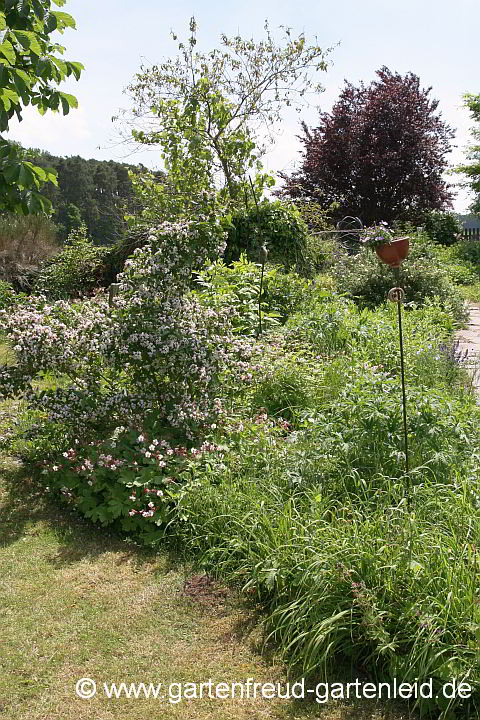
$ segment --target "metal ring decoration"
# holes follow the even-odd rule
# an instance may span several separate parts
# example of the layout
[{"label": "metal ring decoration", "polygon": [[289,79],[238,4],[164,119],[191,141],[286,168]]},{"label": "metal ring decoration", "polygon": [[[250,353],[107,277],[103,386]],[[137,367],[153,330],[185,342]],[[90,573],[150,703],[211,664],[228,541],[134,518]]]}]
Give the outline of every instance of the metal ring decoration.
[{"label": "metal ring decoration", "polygon": [[363,224],[361,220],[357,217],[351,216],[346,216],[337,222],[336,229],[342,231],[346,231],[353,230],[351,231],[359,230],[363,230]]},{"label": "metal ring decoration", "polygon": [[405,295],[403,288],[397,287],[393,287],[395,288],[390,289],[387,296],[389,301],[398,303],[404,301]]}]

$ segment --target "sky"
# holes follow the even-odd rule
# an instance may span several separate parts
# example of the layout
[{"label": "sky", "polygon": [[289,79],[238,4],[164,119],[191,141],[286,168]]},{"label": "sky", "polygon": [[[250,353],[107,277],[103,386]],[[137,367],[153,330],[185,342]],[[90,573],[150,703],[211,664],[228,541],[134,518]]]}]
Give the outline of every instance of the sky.
[{"label": "sky", "polygon": [[[283,25],[291,27],[294,34],[304,32],[308,42],[316,39],[322,48],[334,47],[328,56],[329,68],[318,77],[324,89],[301,114],[286,113],[274,145],[263,161],[267,169],[274,172],[293,170],[299,164],[299,117],[314,127],[319,111],[330,111],[346,80],[356,85],[361,81],[368,84],[375,79],[375,71],[384,66],[403,75],[410,71],[419,76],[422,87],[432,87],[430,97],[438,99],[443,119],[456,130],[455,147],[448,160],[454,165],[464,161],[472,124],[468,111],[463,107],[463,93],[480,93],[478,42],[480,22],[480,3],[476,0],[316,0],[245,0],[241,2],[229,0],[177,0],[168,3],[152,0],[68,0],[62,10],[71,13],[78,27],[57,38],[66,47],[65,58],[83,62],[85,69],[79,81],[70,80],[61,88],[76,95],[80,107],[66,116],[49,113],[42,117],[32,108],[25,108],[22,123],[11,122],[8,137],[19,141],[26,147],[37,147],[59,156],[79,155],[83,157],[139,163],[155,169],[161,166],[158,150],[134,152],[120,141],[120,126],[111,120],[119,111],[131,107],[124,90],[142,65],[152,65],[176,54],[176,44],[169,35],[172,29],[181,37],[187,37],[190,16],[195,16],[198,27],[199,50],[218,48],[220,33],[262,39],[265,20],[274,28]],[[471,200],[465,189],[459,189],[454,206],[456,211],[465,212]]]}]

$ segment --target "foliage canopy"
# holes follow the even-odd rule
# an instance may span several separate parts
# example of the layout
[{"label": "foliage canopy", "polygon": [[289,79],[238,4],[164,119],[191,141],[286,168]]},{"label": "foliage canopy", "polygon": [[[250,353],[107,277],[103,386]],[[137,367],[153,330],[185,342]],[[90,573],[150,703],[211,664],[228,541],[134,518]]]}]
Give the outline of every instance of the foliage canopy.
[{"label": "foliage canopy", "polygon": [[466,185],[475,193],[471,209],[475,213],[480,213],[480,95],[464,94],[465,105],[470,111],[472,119],[477,123],[477,127],[473,128],[471,132],[475,143],[470,146],[467,157],[470,163],[457,167],[456,172],[466,175]]},{"label": "foliage canopy", "polygon": [[168,185],[164,186],[165,197],[179,214],[204,203],[204,194],[221,186],[223,200],[230,201],[242,198],[246,174],[250,171],[256,173],[257,190],[272,181],[261,173],[260,159],[265,149],[258,143],[261,133],[270,135],[285,105],[299,107],[307,90],[319,91],[321,87],[311,78],[316,72],[326,70],[325,53],[317,44],[308,45],[303,34],[293,38],[288,28],[283,28],[284,36],[279,44],[275,41],[266,22],[265,27],[266,36],[262,41],[246,40],[238,35],[232,38],[222,35],[221,47],[205,53],[197,52],[197,25],[193,17],[190,22],[190,36],[187,42],[179,42],[179,56],[148,68],[142,67],[128,88],[134,102],[133,121],[136,126],[132,132],[134,140],[146,145],[159,145],[168,177]]},{"label": "foliage canopy", "polygon": [[289,177],[285,176],[286,184],[282,194],[295,198],[311,199],[326,207],[338,202],[337,214],[359,216],[366,226],[380,221],[417,220],[427,210],[441,209],[450,202],[451,195],[441,175],[447,165],[445,157],[450,150],[450,141],[454,133],[435,112],[439,101],[429,99],[430,88],[421,90],[419,77],[409,72],[403,77],[383,66],[377,73],[378,79],[367,86],[362,83],[357,87],[347,82],[331,112],[321,114],[318,127],[312,130],[302,123],[303,162],[301,168]]},{"label": "foliage canopy", "polygon": [[[82,63],[65,60],[61,57],[65,49],[62,45],[52,42],[50,35],[55,31],[63,33],[66,28],[75,28],[75,21],[69,14],[52,9],[52,0],[5,0],[0,6],[0,133],[8,132],[10,119],[15,115],[21,122],[23,107],[32,104],[42,115],[49,109],[55,112],[61,108],[64,115],[68,113],[71,107],[77,107],[77,100],[73,95],[60,91],[55,87],[68,77],[73,75],[78,81],[83,67]],[[49,209],[49,202],[37,191],[46,181],[55,182],[55,173],[35,165],[26,159],[21,147],[0,135],[0,209],[23,213],[44,211]],[[61,7],[65,4],[65,0],[53,0],[54,5]]]},{"label": "foliage canopy", "polygon": [[70,232],[80,227],[83,221],[87,227],[88,234],[96,244],[109,244],[118,241],[123,235],[126,225],[124,218],[125,211],[134,211],[137,205],[129,173],[130,169],[133,174],[140,172],[138,167],[113,161],[102,161],[94,159],[85,159],[79,156],[59,157],[37,150],[28,150],[28,156],[33,162],[45,168],[50,167],[57,173],[57,186],[49,184],[43,187],[42,192],[52,203],[54,214],[53,218],[57,227],[59,239],[65,240]]}]

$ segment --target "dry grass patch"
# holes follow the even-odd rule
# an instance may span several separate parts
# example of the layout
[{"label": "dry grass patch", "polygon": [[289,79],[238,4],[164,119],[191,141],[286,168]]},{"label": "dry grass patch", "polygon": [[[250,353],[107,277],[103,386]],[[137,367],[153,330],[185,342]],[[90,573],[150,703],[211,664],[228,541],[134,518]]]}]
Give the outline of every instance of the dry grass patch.
[{"label": "dry grass patch", "polygon": [[41,264],[59,251],[60,247],[56,237],[56,229],[51,220],[41,215],[20,216],[16,215],[6,215],[0,218],[0,278],[11,283],[19,289],[29,288],[31,283],[31,274],[36,272]]}]

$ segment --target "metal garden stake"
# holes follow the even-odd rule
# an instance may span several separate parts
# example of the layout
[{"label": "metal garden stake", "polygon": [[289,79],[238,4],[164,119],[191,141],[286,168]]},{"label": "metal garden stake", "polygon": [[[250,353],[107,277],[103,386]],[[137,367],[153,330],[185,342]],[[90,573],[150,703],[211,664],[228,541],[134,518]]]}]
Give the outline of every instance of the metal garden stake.
[{"label": "metal garden stake", "polygon": [[411,483],[409,473],[408,435],[407,420],[407,405],[406,394],[404,353],[402,319],[402,313],[401,306],[405,296],[404,291],[400,286],[400,265],[407,256],[409,243],[408,238],[403,237],[381,246],[375,248],[378,257],[384,262],[389,265],[394,269],[397,286],[391,289],[388,294],[388,299],[393,302],[397,302],[401,374],[403,421],[405,464],[407,507],[410,509],[411,498],[410,497]]},{"label": "metal garden stake", "polygon": [[407,482],[407,502],[410,503],[410,490],[409,467],[408,440],[407,420],[406,399],[405,379],[404,358],[403,333],[402,322],[402,313],[401,308],[404,298],[404,291],[399,285],[399,268],[396,268],[396,273],[397,287],[390,289],[388,296],[390,300],[397,303],[398,313],[399,342],[400,350],[401,375],[402,395],[403,417],[404,443],[405,463],[405,467]]},{"label": "metal garden stake", "polygon": [[259,328],[259,337],[262,333],[262,320],[261,301],[263,289],[264,270],[268,255],[268,251],[265,244],[262,244],[260,251],[261,269],[261,276],[259,292],[258,301]]},{"label": "metal garden stake", "polygon": [[[261,276],[258,300],[258,313],[259,321],[258,336],[262,335],[262,320],[261,301],[263,289],[264,270],[268,255],[268,251],[264,242],[260,247]],[[259,211],[259,207],[254,186],[250,176],[249,177],[250,185],[256,208],[257,220],[257,229],[258,231]]]}]

